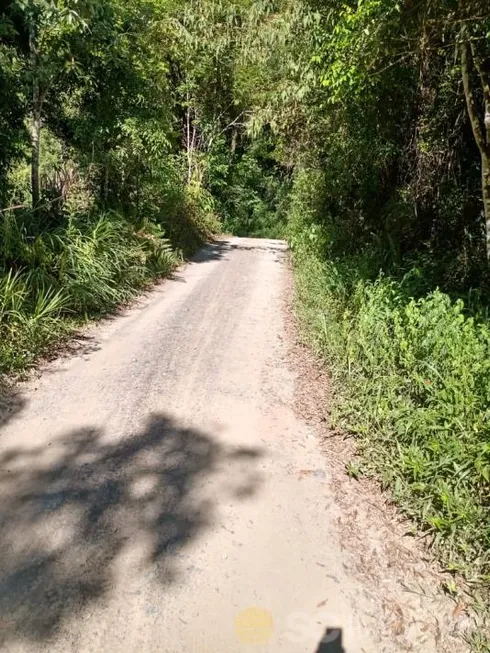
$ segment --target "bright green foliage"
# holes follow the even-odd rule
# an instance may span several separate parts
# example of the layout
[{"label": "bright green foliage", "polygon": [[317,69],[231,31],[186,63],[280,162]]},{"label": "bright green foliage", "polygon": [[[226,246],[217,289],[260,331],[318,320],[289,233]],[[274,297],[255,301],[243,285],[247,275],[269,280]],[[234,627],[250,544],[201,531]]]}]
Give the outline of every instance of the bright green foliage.
[{"label": "bright green foliage", "polygon": [[364,267],[357,257],[341,260],[325,259],[322,253],[327,245],[324,232],[315,222],[318,207],[308,195],[311,188],[318,187],[318,176],[310,175],[297,180],[291,210],[290,235],[297,278],[297,305],[306,336],[328,363],[334,382],[333,421],[357,437],[363,462],[355,465],[357,473],[374,474],[391,490],[394,498],[432,537],[448,569],[462,571],[474,581],[489,583],[488,560],[490,548],[490,507],[488,500],[490,477],[490,326],[486,321],[469,316],[462,301],[454,301],[437,289],[415,300],[412,293],[419,283],[416,269],[400,280],[381,275],[375,280],[365,279]]}]

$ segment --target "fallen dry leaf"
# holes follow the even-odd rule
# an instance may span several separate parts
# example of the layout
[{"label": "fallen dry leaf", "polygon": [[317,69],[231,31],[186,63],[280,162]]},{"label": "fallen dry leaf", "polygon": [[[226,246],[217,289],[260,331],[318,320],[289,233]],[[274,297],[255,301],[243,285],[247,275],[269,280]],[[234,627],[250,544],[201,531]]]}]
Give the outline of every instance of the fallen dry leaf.
[{"label": "fallen dry leaf", "polygon": [[454,619],[458,619],[465,613],[466,609],[464,603],[460,602],[456,605],[456,606],[453,612],[453,617]]}]

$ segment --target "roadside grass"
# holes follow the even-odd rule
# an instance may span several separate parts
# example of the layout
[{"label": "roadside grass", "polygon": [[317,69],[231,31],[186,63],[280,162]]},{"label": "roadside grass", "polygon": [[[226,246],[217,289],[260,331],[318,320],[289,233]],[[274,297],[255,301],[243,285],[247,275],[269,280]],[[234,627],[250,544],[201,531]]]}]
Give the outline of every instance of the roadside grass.
[{"label": "roadside grass", "polygon": [[66,224],[56,229],[31,235],[26,223],[9,213],[4,213],[0,220],[0,376],[21,371],[32,365],[36,358],[65,338],[87,320],[103,315],[128,300],[153,279],[168,275],[179,260],[170,243],[154,225],[149,224],[137,229],[115,213],[106,213],[94,219],[68,220]]},{"label": "roadside grass", "polygon": [[[487,613],[490,585],[490,324],[469,314],[462,300],[455,301],[437,289],[416,299],[412,297],[414,270],[401,281],[381,275],[372,282],[360,275],[356,260],[325,259],[325,249],[309,236],[315,230],[304,230],[304,216],[293,217],[290,237],[296,281],[296,308],[305,338],[327,365],[333,381],[332,422],[356,437],[360,459],[348,471],[375,477],[405,513],[415,521],[448,572],[462,575],[469,584],[477,609]],[[489,651],[488,639],[481,632],[472,643],[475,651]]]}]

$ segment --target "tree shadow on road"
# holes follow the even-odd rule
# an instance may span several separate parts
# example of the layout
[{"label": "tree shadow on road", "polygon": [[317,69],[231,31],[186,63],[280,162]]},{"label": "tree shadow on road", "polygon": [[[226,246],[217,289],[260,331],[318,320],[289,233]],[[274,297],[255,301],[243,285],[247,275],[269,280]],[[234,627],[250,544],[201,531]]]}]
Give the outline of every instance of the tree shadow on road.
[{"label": "tree shadow on road", "polygon": [[215,240],[212,242],[207,244],[189,260],[194,263],[201,263],[216,260],[221,260],[232,251],[232,246],[225,240]]},{"label": "tree shadow on road", "polygon": [[22,411],[25,406],[26,402],[25,398],[17,391],[12,389],[11,387],[3,386],[0,378],[0,427],[4,427],[7,423],[13,419]]},{"label": "tree shadow on road", "polygon": [[131,560],[130,568],[138,567],[138,577],[149,578],[164,586],[182,580],[180,559],[188,545],[216,520],[216,501],[228,500],[229,496],[217,496],[201,491],[212,476],[224,468],[234,483],[232,491],[234,497],[249,497],[255,493],[261,480],[255,466],[262,452],[256,449],[224,447],[206,433],[183,427],[166,415],[154,415],[143,432],[112,442],[99,430],[87,428],[72,432],[46,446],[26,450],[21,448],[4,452],[0,458],[0,489],[2,500],[0,521],[0,649],[23,639],[40,642],[58,635],[65,619],[87,609],[92,603],[102,601],[110,594],[115,572],[123,560]]}]

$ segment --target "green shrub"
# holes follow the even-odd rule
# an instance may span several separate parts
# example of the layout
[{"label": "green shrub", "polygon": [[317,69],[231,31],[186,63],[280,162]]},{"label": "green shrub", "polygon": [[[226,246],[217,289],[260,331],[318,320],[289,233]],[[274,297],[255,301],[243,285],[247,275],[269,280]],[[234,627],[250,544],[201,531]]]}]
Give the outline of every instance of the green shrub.
[{"label": "green shrub", "polygon": [[325,240],[326,229],[315,229],[315,212],[300,193],[300,201],[292,203],[290,232],[297,283],[296,294],[298,310],[306,333],[320,354],[328,361],[335,387],[333,419],[358,438],[364,473],[376,475],[405,511],[417,520],[422,529],[431,534],[448,568],[460,570],[473,579],[489,582],[490,521],[490,325],[469,315],[462,300],[455,301],[439,290],[434,290],[414,300],[413,287],[419,285],[417,268],[398,280],[381,274],[374,281],[365,278],[361,257],[336,261]]}]

